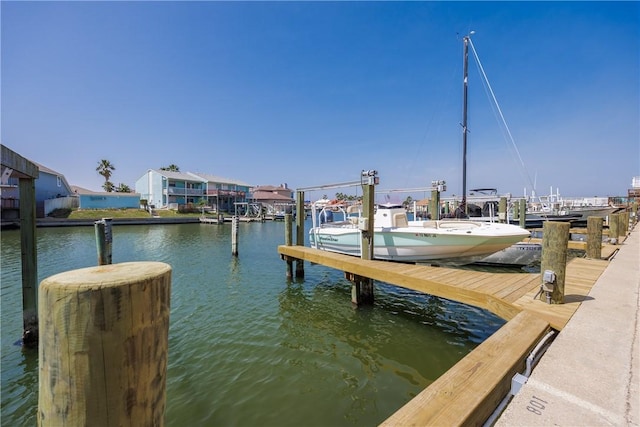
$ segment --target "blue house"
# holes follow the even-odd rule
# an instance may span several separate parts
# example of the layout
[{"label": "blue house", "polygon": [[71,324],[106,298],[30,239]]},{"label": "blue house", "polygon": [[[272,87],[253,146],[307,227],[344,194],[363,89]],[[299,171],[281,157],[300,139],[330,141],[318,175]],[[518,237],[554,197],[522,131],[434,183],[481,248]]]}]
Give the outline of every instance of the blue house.
[{"label": "blue house", "polygon": [[233,211],[234,202],[245,202],[251,186],[243,182],[206,174],[186,172],[177,172],[155,169],[150,169],[136,181],[135,186],[136,193],[139,193],[141,198],[147,200],[148,205],[158,208],[178,209],[182,206],[191,204],[196,205],[202,203],[219,211]]},{"label": "blue house", "polygon": [[78,209],[140,209],[140,195],[135,193],[109,192],[96,192],[76,186],[72,186],[75,194],[78,200],[77,205]]},{"label": "blue house", "polygon": [[[35,162],[31,161],[38,167],[39,171],[38,178],[34,180],[36,208],[36,217],[41,218],[45,216],[57,207],[70,204],[74,205],[73,199],[70,201],[66,198],[74,198],[75,195],[63,174],[60,173]],[[12,205],[12,201],[15,201],[15,209],[19,209],[17,202],[19,199],[18,178],[12,177],[7,177],[6,182],[2,182],[2,205],[4,209]]]}]

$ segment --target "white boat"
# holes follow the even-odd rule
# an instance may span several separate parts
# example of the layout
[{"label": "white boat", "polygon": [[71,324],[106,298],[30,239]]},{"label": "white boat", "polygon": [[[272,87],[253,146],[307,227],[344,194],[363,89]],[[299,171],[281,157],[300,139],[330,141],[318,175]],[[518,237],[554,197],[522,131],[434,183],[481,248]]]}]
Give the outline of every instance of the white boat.
[{"label": "white boat", "polygon": [[476,264],[502,266],[519,267],[529,266],[541,260],[542,249],[542,245],[538,243],[528,242],[522,241],[502,250],[475,261]]},{"label": "white boat", "polygon": [[[462,263],[474,262],[511,246],[529,236],[529,232],[515,225],[465,220],[442,220],[408,221],[406,210],[401,205],[378,205],[373,220],[374,237],[373,244],[374,259],[405,262],[446,261]],[[328,205],[321,208],[319,215],[314,204],[312,217],[313,225],[309,232],[310,245],[317,249],[361,257],[361,231],[359,227],[360,212],[346,211],[344,205]]]},{"label": "white boat", "polygon": [[[407,262],[444,261],[458,263],[474,262],[512,246],[530,235],[528,231],[515,225],[486,221],[475,221],[468,219],[449,219],[413,221],[408,220],[406,210],[400,205],[378,205],[373,220],[373,259]],[[313,225],[309,233],[309,239],[312,247],[323,250],[357,256],[361,256],[362,234],[360,224],[361,219],[358,212],[346,212],[344,206],[324,203],[318,216],[314,204],[312,208]],[[464,86],[462,130],[463,134],[463,177],[462,206],[466,206],[466,165],[467,127],[467,62],[470,37],[466,35],[464,39]],[[334,221],[334,213],[344,217],[339,221]]]}]

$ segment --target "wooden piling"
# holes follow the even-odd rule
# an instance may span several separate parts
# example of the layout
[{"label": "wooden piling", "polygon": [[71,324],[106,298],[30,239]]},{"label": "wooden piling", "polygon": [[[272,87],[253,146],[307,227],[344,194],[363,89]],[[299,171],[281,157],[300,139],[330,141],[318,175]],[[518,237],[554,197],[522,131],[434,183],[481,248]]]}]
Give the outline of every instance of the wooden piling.
[{"label": "wooden piling", "polygon": [[[564,301],[564,296],[565,278],[569,237],[570,223],[566,222],[561,222],[545,221],[543,227],[542,251],[541,260],[541,271],[543,274],[547,271],[552,271],[555,275],[555,279],[553,283],[553,291],[550,295],[550,302],[553,304],[562,304]],[[540,300],[548,303],[546,292],[541,292]]]},{"label": "wooden piling", "polygon": [[345,272],[345,276],[352,282],[352,288],[351,299],[353,304],[358,305],[371,305],[374,303],[373,280],[369,278]]},{"label": "wooden piling", "polygon": [[112,218],[104,218],[101,220],[95,221],[94,225],[95,229],[96,241],[98,260],[98,265],[105,265],[112,264]]},{"label": "wooden piling", "polygon": [[81,269],[58,274],[43,280],[40,285],[39,308],[41,338],[39,348],[39,397],[37,418],[39,427],[58,426],[120,426],[124,425],[163,426],[166,401],[166,378],[171,285],[171,266],[158,262],[130,262]]},{"label": "wooden piling", "polygon": [[231,236],[232,256],[238,256],[238,231],[239,217],[235,214],[232,219]]},{"label": "wooden piling", "polygon": [[[293,227],[292,220],[292,214],[286,213],[284,217],[285,227],[285,245],[290,246],[293,244],[293,235],[292,231]],[[292,258],[286,257],[286,277],[290,280],[293,276],[293,263]]]},{"label": "wooden piling", "polygon": [[624,235],[625,237],[629,234],[630,230],[630,224],[629,219],[630,221],[630,215],[629,211],[625,211],[622,213],[623,217],[623,225]]},{"label": "wooden piling", "polygon": [[[367,183],[362,183],[363,197],[363,218],[366,219],[366,224],[361,224],[361,259],[368,260],[372,260],[374,251],[374,233],[375,181],[374,177],[369,177]],[[357,305],[368,304],[373,304],[373,280],[369,278],[356,275],[351,275],[352,287],[352,302]]]},{"label": "wooden piling", "polygon": [[498,214],[499,222],[502,223],[506,223],[507,221],[507,201],[506,197],[500,197],[499,202],[498,210]]},{"label": "wooden piling", "polygon": [[588,217],[587,222],[587,234],[586,257],[594,259],[600,259],[602,255],[602,243],[603,217]]},{"label": "wooden piling", "polygon": [[429,202],[429,210],[431,214],[431,218],[432,220],[436,220],[440,219],[440,207],[439,209],[440,203],[439,204],[440,198],[440,192],[436,189],[431,191],[431,199]]},{"label": "wooden piling", "polygon": [[[305,245],[305,230],[304,226],[306,217],[306,214],[304,206],[304,191],[297,191],[296,196],[296,245],[303,246]],[[296,259],[296,269],[295,276],[298,278],[304,278],[304,260],[300,259]]]},{"label": "wooden piling", "polygon": [[38,316],[37,303],[38,297],[37,272],[36,216],[35,189],[35,179],[19,179],[20,201],[20,209],[21,247],[22,255],[21,259],[22,273],[23,328],[22,341],[23,346],[27,348],[35,348],[38,344]]},{"label": "wooden piling", "polygon": [[525,199],[520,199],[519,204],[519,209],[520,213],[519,224],[521,228],[526,228],[526,210],[527,204]]},{"label": "wooden piling", "polygon": [[609,217],[609,233],[610,243],[615,244],[619,244],[619,237],[620,233],[619,228],[619,214],[610,214]]}]

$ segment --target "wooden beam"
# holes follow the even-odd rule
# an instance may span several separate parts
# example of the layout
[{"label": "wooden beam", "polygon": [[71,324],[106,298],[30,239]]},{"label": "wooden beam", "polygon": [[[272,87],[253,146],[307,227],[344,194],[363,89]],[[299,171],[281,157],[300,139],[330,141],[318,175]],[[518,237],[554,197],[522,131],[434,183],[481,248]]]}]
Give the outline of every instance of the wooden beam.
[{"label": "wooden beam", "polygon": [[16,153],[10,149],[3,145],[0,145],[1,151],[1,164],[2,168],[7,167],[13,170],[12,176],[20,178],[29,178],[36,179],[39,175],[39,170],[37,165]]},{"label": "wooden beam", "polygon": [[490,415],[510,389],[511,381],[516,372],[524,371],[526,357],[549,330],[549,324],[532,314],[522,312],[502,327],[407,404],[382,423],[381,426],[452,426],[481,425]]}]

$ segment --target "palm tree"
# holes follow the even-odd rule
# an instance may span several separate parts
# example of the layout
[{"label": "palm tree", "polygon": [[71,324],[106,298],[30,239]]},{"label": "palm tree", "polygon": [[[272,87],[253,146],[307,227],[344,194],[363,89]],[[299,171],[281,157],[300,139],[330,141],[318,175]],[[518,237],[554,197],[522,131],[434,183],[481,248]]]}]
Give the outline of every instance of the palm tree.
[{"label": "palm tree", "polygon": [[109,181],[105,181],[105,182],[102,187],[106,192],[113,192],[115,188],[114,184],[113,183]]},{"label": "palm tree", "polygon": [[113,191],[114,185],[110,181],[112,173],[115,169],[115,166],[109,161],[104,159],[99,162],[98,168],[97,166],[96,170],[99,174],[105,178],[105,184],[103,184],[103,188],[108,192]]},{"label": "palm tree", "polygon": [[174,164],[171,164],[167,167],[161,167],[160,170],[162,170],[174,172],[179,172],[180,170],[179,166],[178,166]]},{"label": "palm tree", "polygon": [[115,189],[116,192],[125,193],[131,193],[131,190],[129,186],[123,183],[120,183]]}]

